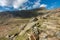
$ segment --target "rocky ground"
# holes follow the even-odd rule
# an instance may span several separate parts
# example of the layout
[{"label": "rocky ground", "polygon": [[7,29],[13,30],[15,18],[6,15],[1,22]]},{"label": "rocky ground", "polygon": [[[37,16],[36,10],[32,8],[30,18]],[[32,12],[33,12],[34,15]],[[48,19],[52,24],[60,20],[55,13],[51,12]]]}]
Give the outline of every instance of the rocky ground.
[{"label": "rocky ground", "polygon": [[[0,38],[0,40],[5,40],[6,39],[6,40],[60,40],[60,9],[56,9],[56,10],[47,10],[47,11],[45,11],[47,14],[45,14],[41,16],[38,16],[30,19],[28,23],[20,25],[19,27],[17,27],[18,30],[16,31],[16,33],[10,35],[9,33],[9,34],[4,37],[4,39],[3,39],[3,37],[2,38]],[[15,31],[16,29],[12,31]],[[19,31],[17,32],[17,31]]]}]

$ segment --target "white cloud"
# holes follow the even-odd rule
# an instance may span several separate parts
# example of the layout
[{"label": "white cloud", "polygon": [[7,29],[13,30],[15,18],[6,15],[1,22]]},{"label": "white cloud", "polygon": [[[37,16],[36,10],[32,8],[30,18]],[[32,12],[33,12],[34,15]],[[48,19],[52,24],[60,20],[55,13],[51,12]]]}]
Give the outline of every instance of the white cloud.
[{"label": "white cloud", "polygon": [[40,4],[41,0],[39,0],[35,2],[33,6],[33,8],[34,8],[40,7]]},{"label": "white cloud", "polygon": [[38,0],[38,2],[37,0],[33,6],[33,8],[45,7],[48,5],[44,4],[40,4],[41,0]]},{"label": "white cloud", "polygon": [[44,4],[41,4],[40,7],[46,7],[48,5]]},{"label": "white cloud", "polygon": [[[33,2],[28,1],[30,0],[0,0],[0,6],[1,6],[14,7],[16,9],[22,10],[35,8],[42,7],[46,7],[48,5],[42,4],[40,4],[41,0],[36,0]],[[27,2],[28,2],[29,4],[30,5],[32,6],[27,6],[29,5],[28,4],[26,5],[22,5]],[[8,9],[9,11],[9,8],[5,8]],[[20,8],[21,7],[23,8]]]},{"label": "white cloud", "polygon": [[37,1],[33,6],[33,8],[39,7],[40,5],[39,1],[38,3]]},{"label": "white cloud", "polygon": [[18,8],[19,7],[24,3],[28,1],[29,0],[0,0],[0,6],[13,6],[14,8]]},{"label": "white cloud", "polygon": [[13,3],[13,7],[15,8],[19,8],[22,4],[27,2],[29,0],[15,0]]},{"label": "white cloud", "polygon": [[11,6],[15,0],[0,0],[0,6]]},{"label": "white cloud", "polygon": [[0,6],[4,6],[7,5],[7,0],[0,0]]}]

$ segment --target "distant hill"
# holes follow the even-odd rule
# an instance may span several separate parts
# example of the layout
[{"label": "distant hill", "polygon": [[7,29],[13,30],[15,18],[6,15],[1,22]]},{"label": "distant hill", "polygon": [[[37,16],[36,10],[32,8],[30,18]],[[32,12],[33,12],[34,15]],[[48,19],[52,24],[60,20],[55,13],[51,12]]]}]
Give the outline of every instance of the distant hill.
[{"label": "distant hill", "polygon": [[44,10],[46,8],[35,8],[37,9],[29,10],[24,10],[18,11],[20,10],[16,11],[10,11],[0,12],[0,17],[6,17],[4,16],[11,17],[16,17],[27,18],[35,17],[42,14],[43,13],[37,13],[37,11]]}]

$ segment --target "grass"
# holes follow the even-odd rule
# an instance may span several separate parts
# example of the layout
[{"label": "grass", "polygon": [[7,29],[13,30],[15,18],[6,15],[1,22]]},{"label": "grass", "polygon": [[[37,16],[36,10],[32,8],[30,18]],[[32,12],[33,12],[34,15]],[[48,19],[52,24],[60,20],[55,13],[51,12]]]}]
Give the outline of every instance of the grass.
[{"label": "grass", "polygon": [[[8,30],[8,33],[7,31],[8,35],[12,35],[20,31],[19,29],[21,24],[24,24],[29,22],[30,18],[22,19],[24,18],[12,18],[8,20],[2,20],[4,21],[0,20],[1,21],[4,23],[0,24],[0,26],[3,30],[7,29],[5,30]],[[7,33],[4,31],[4,33],[1,29],[2,33],[2,34]],[[5,35],[1,35],[3,36]],[[6,27],[7,28],[5,28],[5,27]],[[8,28],[9,28],[10,29],[8,29]]]},{"label": "grass", "polygon": [[18,36],[14,39],[16,40],[26,40],[28,37],[26,33],[24,35]]},{"label": "grass", "polygon": [[2,37],[1,36],[0,40],[10,40],[8,38]]}]

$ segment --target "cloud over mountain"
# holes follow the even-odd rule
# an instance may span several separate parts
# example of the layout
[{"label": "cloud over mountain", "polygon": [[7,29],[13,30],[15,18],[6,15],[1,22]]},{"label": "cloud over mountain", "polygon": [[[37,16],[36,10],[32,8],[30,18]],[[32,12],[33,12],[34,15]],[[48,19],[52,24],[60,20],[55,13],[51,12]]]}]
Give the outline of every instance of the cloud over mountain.
[{"label": "cloud over mountain", "polygon": [[46,7],[48,5],[42,4],[41,3],[40,7]]},{"label": "cloud over mountain", "polygon": [[[0,6],[5,7],[5,6],[8,7],[13,7],[15,9],[20,9],[18,10],[22,9],[25,10],[26,9],[30,9],[37,8],[41,6],[44,6],[39,3],[42,1],[40,0],[35,0],[32,2],[29,0],[0,0]],[[45,7],[47,5],[44,4]],[[5,8],[8,9],[10,8]]]}]

